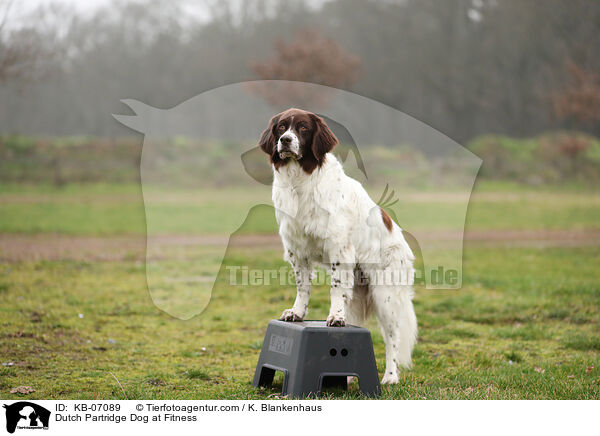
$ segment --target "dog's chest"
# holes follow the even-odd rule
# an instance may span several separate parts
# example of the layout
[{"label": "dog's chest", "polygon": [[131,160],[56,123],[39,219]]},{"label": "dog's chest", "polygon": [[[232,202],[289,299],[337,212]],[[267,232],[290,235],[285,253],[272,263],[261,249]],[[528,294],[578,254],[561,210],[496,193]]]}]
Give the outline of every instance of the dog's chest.
[{"label": "dog's chest", "polygon": [[318,192],[306,189],[302,190],[290,188],[274,188],[273,200],[276,211],[276,215],[282,236],[291,238],[301,244],[314,244],[327,237],[327,231],[331,214]]},{"label": "dog's chest", "polygon": [[290,164],[275,173],[273,188],[273,201],[279,226],[279,232],[286,247],[320,262],[315,256],[322,254],[325,241],[330,241],[336,239],[345,210],[343,206],[345,197],[342,192],[343,170],[332,155],[323,168],[307,175],[299,166]]}]

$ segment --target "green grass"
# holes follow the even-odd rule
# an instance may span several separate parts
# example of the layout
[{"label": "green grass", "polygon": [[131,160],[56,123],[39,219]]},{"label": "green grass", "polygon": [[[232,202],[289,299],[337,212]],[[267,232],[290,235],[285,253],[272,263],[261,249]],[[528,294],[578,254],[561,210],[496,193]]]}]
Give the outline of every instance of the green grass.
[{"label": "green grass", "polygon": [[[0,361],[15,365],[0,367],[0,395],[4,398],[18,398],[8,390],[19,385],[31,385],[36,391],[27,398],[123,399],[123,394],[111,373],[120,381],[129,399],[265,398],[277,393],[276,389],[255,390],[250,384],[267,321],[291,305],[295,291],[289,286],[230,286],[226,272],[221,272],[210,303],[202,314],[185,322],[171,317],[154,307],[145,285],[144,265],[136,261],[114,262],[43,261],[0,264]],[[465,252],[465,285],[460,291],[430,291],[418,288],[415,305],[419,321],[419,340],[414,353],[414,369],[402,373],[400,385],[384,388],[383,399],[467,399],[486,398],[509,399],[600,399],[600,281],[596,266],[600,255],[600,247],[536,249],[532,248],[501,249],[471,245]],[[270,268],[284,266],[277,251],[237,247],[227,254],[227,263]],[[328,311],[328,290],[322,285],[313,290],[310,318],[323,319]],[[382,372],[385,356],[383,340],[373,321],[371,324],[378,367]],[[354,385],[347,393],[329,394],[337,398],[361,398]]]},{"label": "green grass", "polygon": [[[293,304],[294,286],[280,286],[277,280],[268,286],[231,286],[227,266],[277,270],[285,265],[279,249],[260,247],[229,247],[208,307],[200,315],[184,321],[159,310],[152,299],[172,310],[191,310],[204,300],[186,283],[174,282],[164,295],[150,295],[146,283],[146,265],[133,253],[118,261],[33,260],[0,262],[0,365],[0,394],[1,398],[58,399],[124,399],[117,377],[129,399],[273,398],[278,388],[257,390],[250,385],[267,323]],[[414,369],[402,373],[399,385],[384,388],[382,399],[600,399],[600,246],[531,247],[468,242],[464,251],[463,288],[455,291],[436,291],[417,288],[415,307],[419,322],[419,340],[413,355]],[[133,186],[95,185],[63,187],[0,185],[0,233],[52,233],[82,235],[136,234],[143,238],[145,220],[140,188]],[[593,191],[526,189],[517,186],[478,184],[468,215],[467,229],[599,229],[600,198]],[[173,221],[155,230],[166,233],[220,233],[244,218],[247,209],[265,194],[241,187],[235,190],[202,192],[154,192],[158,212]],[[183,262],[178,250],[164,250],[150,268],[152,273],[174,268],[188,275],[220,266],[219,256],[207,248],[190,247]],[[406,200],[407,208],[418,202],[443,213],[421,225],[443,229],[445,214],[453,213],[452,197],[436,196]],[[267,233],[274,230],[272,209],[260,206],[242,227],[240,233]],[[316,285],[310,305],[310,319],[325,319],[329,306],[328,288]],[[384,370],[384,343],[374,321],[370,321],[379,372]],[[334,398],[362,398],[355,384],[347,392],[325,394]],[[25,397],[9,393],[12,387],[30,385],[37,391]],[[205,221],[196,221],[193,214],[208,208]]]},{"label": "green grass", "polygon": [[[68,185],[62,188],[44,187],[40,189],[5,186],[0,189],[0,233],[60,233],[77,235],[144,234],[146,230],[146,216],[140,187],[99,184],[95,185]],[[270,206],[256,209],[256,218],[243,226],[243,231],[249,233],[275,233],[277,229],[272,210],[269,187],[166,191],[148,188],[146,202],[150,231],[154,234],[229,234],[239,228],[251,208],[261,204]],[[600,229],[600,195],[592,190],[565,191],[513,188],[509,191],[498,190],[495,183],[476,185],[468,210],[466,221],[469,230],[521,229],[525,230],[540,229]],[[445,193],[428,193],[423,197],[413,193],[396,193],[401,200],[394,209],[402,221],[401,225],[407,230],[428,229],[442,230],[449,229],[448,222],[460,216],[462,205],[451,192]],[[373,189],[372,196],[378,199],[383,189]]]}]

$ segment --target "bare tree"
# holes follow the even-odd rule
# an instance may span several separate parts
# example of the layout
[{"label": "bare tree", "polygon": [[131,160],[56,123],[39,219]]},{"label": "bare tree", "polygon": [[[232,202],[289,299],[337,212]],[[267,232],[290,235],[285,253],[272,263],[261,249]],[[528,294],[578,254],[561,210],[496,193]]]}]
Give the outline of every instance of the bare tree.
[{"label": "bare tree", "polygon": [[33,67],[40,52],[38,35],[32,28],[26,28],[6,29],[11,15],[14,0],[0,0],[0,82],[6,81],[12,78],[30,78],[33,72]]},{"label": "bare tree", "polygon": [[[340,88],[350,87],[357,79],[360,62],[359,58],[346,52],[334,40],[324,37],[319,31],[306,29],[297,32],[293,40],[288,43],[278,39],[275,43],[275,55],[269,60],[252,64],[251,68],[259,78],[264,80],[273,79],[291,81],[315,83]],[[254,89],[270,103],[277,104],[292,100],[303,103],[322,104],[326,101],[327,97],[321,90],[313,95],[307,95],[306,88],[290,83],[283,84],[270,84],[266,86],[255,84]]]}]

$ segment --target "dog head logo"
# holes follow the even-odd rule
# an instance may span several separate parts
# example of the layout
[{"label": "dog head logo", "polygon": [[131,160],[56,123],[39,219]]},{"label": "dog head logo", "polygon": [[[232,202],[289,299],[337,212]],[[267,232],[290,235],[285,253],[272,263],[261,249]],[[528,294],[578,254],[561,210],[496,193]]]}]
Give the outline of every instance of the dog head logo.
[{"label": "dog head logo", "polygon": [[[271,165],[256,143],[272,116],[298,104],[291,98],[274,106],[250,91],[247,83],[237,83],[205,92],[170,109],[158,109],[134,100],[123,100],[135,115],[113,115],[122,124],[144,134],[140,169],[147,230],[146,273],[149,292],[156,306],[177,318],[188,319],[202,312],[208,304],[232,234],[239,230],[252,210],[259,206],[272,208],[271,187],[273,176]],[[472,189],[482,159],[431,127],[391,107],[349,92],[314,84],[294,82],[295,86],[306,87],[306,95],[328,94],[327,103],[304,104],[303,109],[321,115],[341,143],[332,151],[344,165],[346,174],[362,183],[384,211],[417,241],[423,261],[421,282],[428,288],[456,289],[462,286],[462,253],[465,218]],[[365,149],[378,157],[379,167],[374,167],[365,156]],[[245,187],[240,191],[220,189],[227,185]],[[295,216],[295,208],[290,201],[290,208],[281,212]],[[451,191],[451,195],[435,192],[440,186]],[[264,86],[283,81],[261,81]],[[438,187],[423,192],[423,185]],[[407,186],[417,186],[409,193],[405,193]],[[187,207],[180,208],[181,198]]]},{"label": "dog head logo", "polygon": [[4,405],[6,416],[6,428],[9,433],[14,433],[16,429],[48,429],[50,416],[51,412],[43,407],[31,402],[22,401],[8,405]]}]

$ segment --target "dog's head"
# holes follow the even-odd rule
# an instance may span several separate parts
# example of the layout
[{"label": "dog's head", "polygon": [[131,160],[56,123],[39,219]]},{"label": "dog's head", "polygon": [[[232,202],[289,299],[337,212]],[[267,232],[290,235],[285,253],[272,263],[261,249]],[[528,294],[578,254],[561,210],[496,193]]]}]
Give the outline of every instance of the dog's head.
[{"label": "dog's head", "polygon": [[262,150],[270,156],[271,161],[276,169],[292,161],[297,161],[306,172],[310,174],[325,161],[325,155],[332,150],[338,141],[323,119],[317,115],[300,109],[291,108],[272,117],[268,126],[262,134],[258,144]]}]

